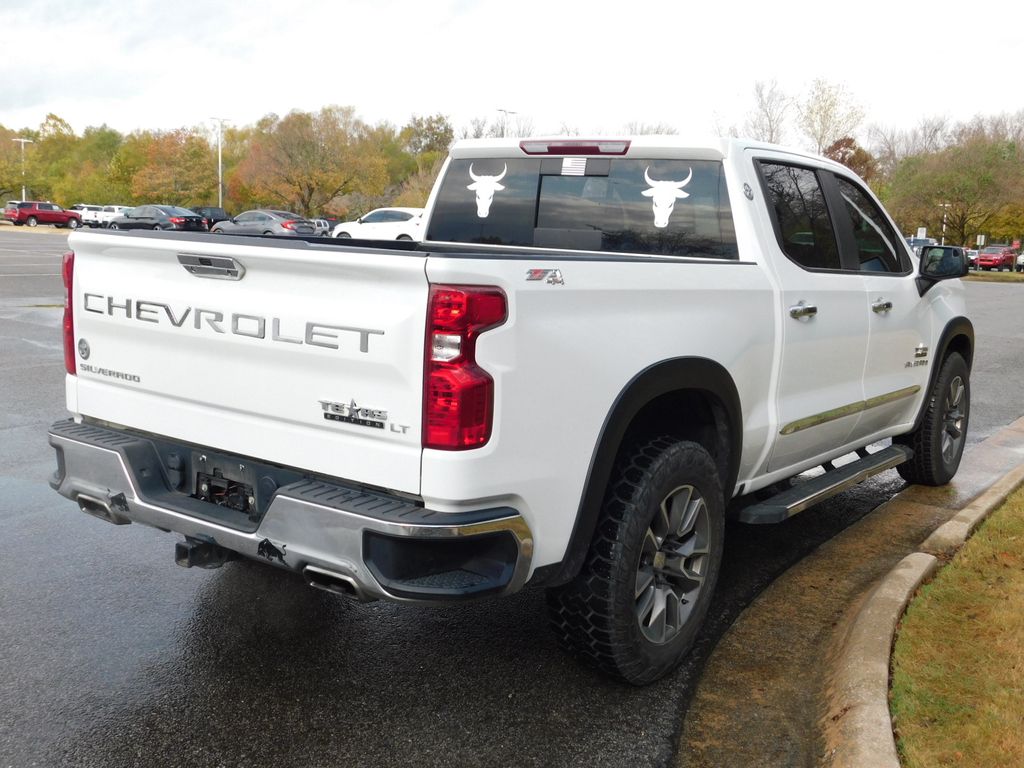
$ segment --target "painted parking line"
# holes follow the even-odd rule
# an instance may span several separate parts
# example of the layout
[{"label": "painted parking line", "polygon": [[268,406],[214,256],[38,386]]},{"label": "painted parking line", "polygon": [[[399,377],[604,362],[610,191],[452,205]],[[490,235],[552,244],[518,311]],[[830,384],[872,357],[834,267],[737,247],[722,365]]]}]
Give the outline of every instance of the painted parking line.
[{"label": "painted parking line", "polygon": [[36,277],[49,276],[56,277],[61,276],[60,273],[14,273],[8,274],[0,273],[0,278],[27,277]]}]

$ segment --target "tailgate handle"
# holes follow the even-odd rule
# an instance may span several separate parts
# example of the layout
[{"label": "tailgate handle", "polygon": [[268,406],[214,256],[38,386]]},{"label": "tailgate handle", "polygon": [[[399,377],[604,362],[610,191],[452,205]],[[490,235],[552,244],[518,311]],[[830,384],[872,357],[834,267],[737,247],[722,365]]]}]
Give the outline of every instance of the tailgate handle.
[{"label": "tailgate handle", "polygon": [[233,280],[241,280],[245,273],[244,267],[234,259],[230,257],[179,253],[177,257],[180,264],[191,274],[198,277]]}]

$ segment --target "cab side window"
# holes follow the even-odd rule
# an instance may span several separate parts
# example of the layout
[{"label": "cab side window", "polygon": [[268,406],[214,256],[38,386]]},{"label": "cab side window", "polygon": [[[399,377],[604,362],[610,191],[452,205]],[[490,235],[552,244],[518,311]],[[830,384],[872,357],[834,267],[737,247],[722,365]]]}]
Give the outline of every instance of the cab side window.
[{"label": "cab side window", "polygon": [[822,187],[816,172],[808,168],[760,160],[758,166],[775,228],[779,246],[790,259],[805,269],[814,270],[841,270],[841,261],[835,233]]},{"label": "cab side window", "polygon": [[910,268],[909,260],[899,242],[899,237],[872,199],[860,188],[848,179],[836,176],[836,183],[846,211],[852,225],[860,271],[898,273],[907,272]]}]

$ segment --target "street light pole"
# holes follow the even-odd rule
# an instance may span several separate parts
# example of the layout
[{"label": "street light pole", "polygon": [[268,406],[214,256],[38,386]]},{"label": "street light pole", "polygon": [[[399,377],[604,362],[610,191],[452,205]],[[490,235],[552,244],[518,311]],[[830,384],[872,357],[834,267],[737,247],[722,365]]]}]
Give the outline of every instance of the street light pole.
[{"label": "street light pole", "polygon": [[504,114],[503,115],[501,126],[501,137],[504,138],[506,134],[506,128],[509,115],[514,115],[519,114],[515,111],[499,108],[497,108],[496,111]]},{"label": "street light pole", "polygon": [[211,120],[217,121],[218,125],[217,138],[218,181],[218,207],[223,208],[223,185],[222,162],[222,144],[223,122],[230,122],[229,118],[211,117]]},{"label": "street light pole", "polygon": [[21,200],[23,203],[26,199],[25,176],[25,160],[24,147],[26,143],[34,143],[34,140],[23,138],[15,138],[11,141],[19,142],[21,146],[21,169],[22,181]]}]

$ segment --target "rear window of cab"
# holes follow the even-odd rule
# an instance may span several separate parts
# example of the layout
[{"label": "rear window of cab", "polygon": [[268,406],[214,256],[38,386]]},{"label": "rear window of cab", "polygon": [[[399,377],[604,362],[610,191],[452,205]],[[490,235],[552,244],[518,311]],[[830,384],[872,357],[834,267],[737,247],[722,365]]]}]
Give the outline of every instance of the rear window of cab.
[{"label": "rear window of cab", "polygon": [[452,159],[435,201],[427,239],[433,241],[720,259],[738,259],[734,226],[721,162],[709,160],[578,157],[496,159]]}]

